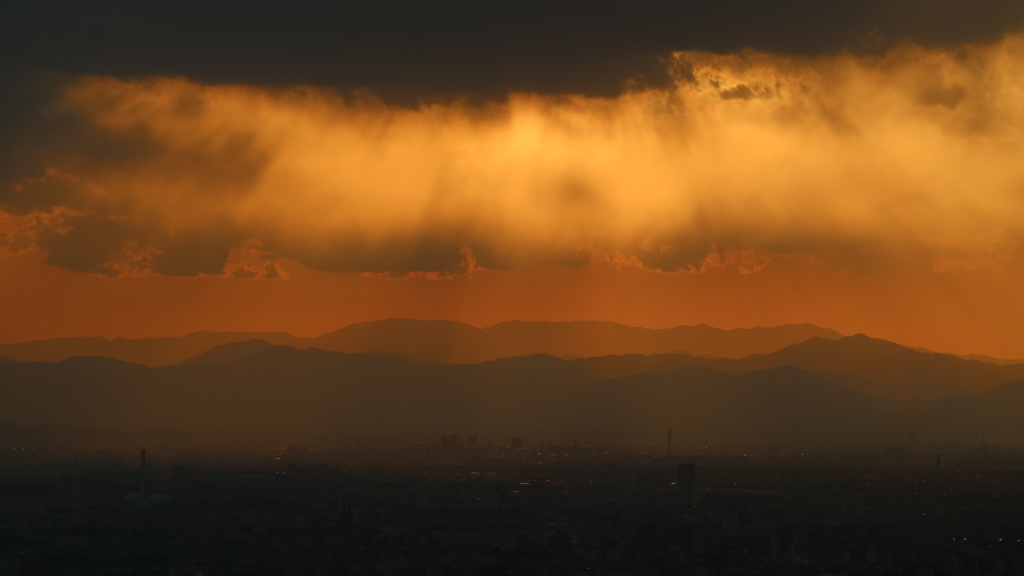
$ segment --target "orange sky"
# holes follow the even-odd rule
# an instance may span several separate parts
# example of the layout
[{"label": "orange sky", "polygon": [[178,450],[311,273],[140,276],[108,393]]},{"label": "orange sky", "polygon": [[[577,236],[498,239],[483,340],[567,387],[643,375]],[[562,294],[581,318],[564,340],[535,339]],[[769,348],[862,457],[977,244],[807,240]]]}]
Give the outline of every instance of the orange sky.
[{"label": "orange sky", "polygon": [[195,330],[285,330],[297,335],[316,335],[352,322],[390,317],[445,318],[486,325],[505,320],[607,319],[651,328],[702,322],[724,328],[806,322],[944,351],[1023,357],[1024,224],[1024,36],[1009,36],[995,44],[927,49],[906,44],[883,55],[795,57],[749,52],[732,55],[676,53],[668,64],[674,81],[666,87],[628,89],[616,98],[515,94],[487,105],[456,101],[405,108],[386,105],[367,94],[344,96],[322,89],[209,86],[171,77],[132,81],[100,77],[74,78],[45,108],[68,126],[57,145],[29,150],[44,169],[17,177],[0,201],[0,342],[70,335],[140,336],[180,334]]},{"label": "orange sky", "polygon": [[703,274],[661,274],[603,264],[578,268],[550,267],[508,271],[483,271],[450,280],[415,278],[383,278],[314,271],[290,261],[281,265],[290,271],[288,280],[238,278],[145,276],[124,279],[77,273],[42,264],[38,253],[0,260],[0,274],[25,280],[0,284],[0,297],[4,304],[3,342],[70,335],[94,335],[132,337],[182,334],[196,330],[288,331],[299,336],[315,336],[349,323],[395,316],[426,319],[446,318],[483,326],[510,319],[535,320],[601,319],[651,327],[704,323],[725,328],[805,322],[832,327],[847,334],[860,332],[934,350],[1021,358],[1020,318],[1024,317],[1024,302],[1018,296],[1024,277],[1024,265],[1011,270],[959,270],[939,275],[910,272],[871,277],[845,270],[802,262],[776,263],[758,274],[741,274],[734,269],[716,269]]}]

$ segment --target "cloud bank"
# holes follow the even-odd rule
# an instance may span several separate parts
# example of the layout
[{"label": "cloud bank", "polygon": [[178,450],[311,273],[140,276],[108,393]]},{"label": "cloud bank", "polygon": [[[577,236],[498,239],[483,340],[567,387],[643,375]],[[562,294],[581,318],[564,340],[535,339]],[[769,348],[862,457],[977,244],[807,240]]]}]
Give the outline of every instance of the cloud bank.
[{"label": "cloud bank", "polygon": [[4,138],[17,153],[3,171],[8,180],[0,193],[0,244],[10,250],[42,249],[50,265],[99,274],[284,276],[288,259],[319,270],[379,273],[458,273],[474,267],[582,266],[596,259],[663,272],[729,267],[754,274],[779,257],[849,260],[864,267],[906,261],[936,271],[967,268],[978,259],[1020,258],[1024,233],[1019,221],[1024,205],[1024,36],[1011,35],[996,43],[947,48],[902,45],[879,55],[786,56],[750,51],[727,55],[677,51],[666,63],[671,82],[665,88],[634,88],[614,97],[514,94],[499,102],[452,101],[405,107],[387,105],[368,93],[341,94],[327,89],[205,85],[175,77],[129,81],[93,75],[51,85],[57,94],[42,111],[46,126]]}]

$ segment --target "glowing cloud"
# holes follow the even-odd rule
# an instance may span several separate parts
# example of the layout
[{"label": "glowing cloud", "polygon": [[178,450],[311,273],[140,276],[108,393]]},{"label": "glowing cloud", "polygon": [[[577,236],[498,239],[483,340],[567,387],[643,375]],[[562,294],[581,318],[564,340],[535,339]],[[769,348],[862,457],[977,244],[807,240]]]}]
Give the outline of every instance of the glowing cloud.
[{"label": "glowing cloud", "polygon": [[613,99],[515,94],[502,103],[475,105],[459,102],[392,108],[368,96],[343,97],[323,89],[273,90],[234,86],[205,86],[178,79],[127,81],[90,76],[67,88],[57,108],[85,122],[85,128],[67,132],[72,144],[51,153],[45,175],[30,174],[0,194],[0,244],[41,246],[54,266],[113,275],[135,274],[284,276],[278,260],[288,257],[315,269],[380,273],[454,273],[474,268],[509,268],[548,264],[583,265],[596,259],[661,271],[695,271],[731,266],[756,274],[781,254],[816,260],[841,257],[862,264],[907,259],[933,271],[968,268],[973,260],[1020,253],[1024,193],[1024,38],[1012,35],[995,44],[938,50],[905,45],[881,56],[786,57],[752,52],[730,55],[676,53],[671,60],[672,86],[632,91]]}]

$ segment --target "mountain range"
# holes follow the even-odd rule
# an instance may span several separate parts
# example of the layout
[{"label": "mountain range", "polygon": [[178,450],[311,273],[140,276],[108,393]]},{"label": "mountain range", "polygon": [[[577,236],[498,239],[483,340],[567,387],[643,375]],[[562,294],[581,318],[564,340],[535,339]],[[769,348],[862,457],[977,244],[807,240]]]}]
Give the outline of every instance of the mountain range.
[{"label": "mountain range", "polygon": [[[833,338],[814,336],[776,350],[737,358],[713,358],[681,353],[619,354],[572,359],[540,354],[498,358],[475,363],[443,364],[395,353],[423,343],[419,333],[389,350],[365,354],[280,345],[262,338],[222,344],[169,366],[151,367],[110,358],[76,357],[53,362],[0,361],[0,420],[30,425],[83,426],[109,430],[160,429],[194,432],[279,433],[296,430],[338,433],[363,429],[494,431],[501,434],[589,435],[675,429],[681,435],[709,435],[738,442],[883,442],[917,433],[922,440],[960,441],[986,434],[991,442],[1024,443],[1024,365],[1002,365],[915,350],[862,335]],[[442,353],[421,348],[422,356]],[[434,326],[412,323],[429,331]]]},{"label": "mountain range", "polygon": [[353,324],[315,338],[298,338],[284,332],[198,332],[179,337],[133,339],[90,337],[64,338],[0,345],[0,355],[21,361],[54,362],[77,356],[101,356],[154,367],[178,363],[222,344],[259,339],[275,344],[352,353],[391,352],[413,359],[437,363],[475,363],[505,357],[539,354],[559,356],[591,357],[612,354],[651,354],[681,352],[699,356],[741,357],[757,353],[768,353],[812,337],[839,338],[840,334],[832,330],[806,324],[759,328],[723,330],[704,325],[656,329],[639,328],[608,322],[507,322],[480,329],[460,322],[390,319],[381,321]]}]

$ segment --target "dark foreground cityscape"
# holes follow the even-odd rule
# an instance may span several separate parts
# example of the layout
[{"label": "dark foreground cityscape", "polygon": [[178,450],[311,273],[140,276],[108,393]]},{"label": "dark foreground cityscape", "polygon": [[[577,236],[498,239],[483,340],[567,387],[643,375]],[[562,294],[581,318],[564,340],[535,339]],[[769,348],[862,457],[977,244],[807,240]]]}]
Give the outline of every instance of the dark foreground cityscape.
[{"label": "dark foreground cityscape", "polygon": [[6,445],[0,454],[0,575],[231,575],[254,574],[424,576],[460,575],[891,574],[1020,574],[1024,569],[1024,450],[982,445],[902,446],[802,450],[772,446],[672,451],[670,437],[665,446],[628,449],[569,444],[536,446],[522,437],[486,444],[474,436],[445,435],[436,441],[403,446],[374,446],[372,442],[317,449],[289,445],[266,449],[164,444],[146,449]]},{"label": "dark foreground cityscape", "polygon": [[[511,323],[483,330],[455,323],[393,320],[348,327],[311,342],[277,334],[278,344],[240,332],[135,340],[67,339],[6,346],[0,369],[0,575],[201,576],[250,575],[416,576],[917,575],[1024,574],[1024,362],[933,353],[862,335],[844,336],[810,325],[728,331],[696,326],[654,331],[604,323]],[[670,351],[686,347],[704,355]]]}]

